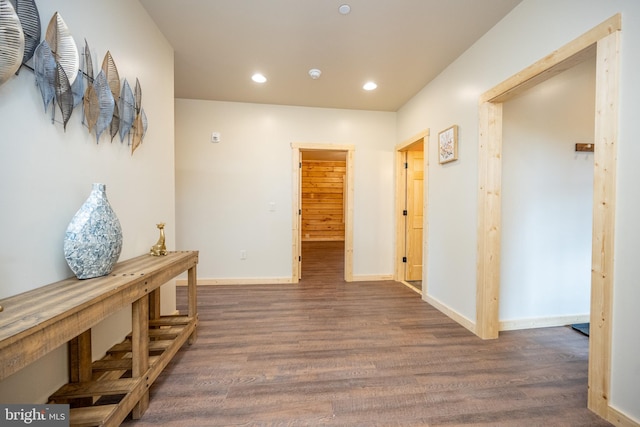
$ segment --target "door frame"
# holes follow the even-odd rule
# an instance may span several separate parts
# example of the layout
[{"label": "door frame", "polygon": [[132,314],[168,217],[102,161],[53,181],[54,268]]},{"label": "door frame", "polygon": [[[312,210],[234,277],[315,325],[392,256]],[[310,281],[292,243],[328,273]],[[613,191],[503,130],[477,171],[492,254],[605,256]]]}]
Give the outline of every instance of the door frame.
[{"label": "door frame", "polygon": [[395,201],[396,225],[395,236],[396,246],[395,244],[394,280],[404,282],[404,271],[405,267],[402,258],[404,254],[406,243],[406,238],[405,221],[402,213],[405,204],[404,197],[406,193],[406,181],[404,178],[404,166],[403,153],[422,144],[424,153],[424,183],[423,206],[424,223],[423,226],[423,265],[422,294],[426,296],[427,284],[425,279],[426,265],[426,244],[428,233],[427,208],[428,204],[427,198],[428,190],[428,139],[430,132],[428,128],[395,146],[395,162],[396,178]]},{"label": "door frame", "polygon": [[612,307],[614,260],[614,234],[616,179],[616,160],[618,129],[619,79],[621,15],[617,14],[576,39],[481,95],[479,104],[480,116],[478,169],[479,173],[478,204],[478,244],[476,322],[475,334],[484,339],[496,339],[499,333],[500,255],[501,227],[502,103],[569,68],[596,54],[596,86],[593,223],[591,293],[588,390],[588,408],[602,417],[611,420],[615,411],[609,406],[612,327]]},{"label": "door frame", "polygon": [[346,151],[346,187],[344,200],[345,224],[344,263],[344,281],[349,282],[353,281],[353,214],[354,192],[354,172],[353,168],[355,145],[350,145],[311,143],[291,143],[292,151],[292,283],[298,283],[301,276],[301,250],[302,244],[301,215],[301,151]]}]

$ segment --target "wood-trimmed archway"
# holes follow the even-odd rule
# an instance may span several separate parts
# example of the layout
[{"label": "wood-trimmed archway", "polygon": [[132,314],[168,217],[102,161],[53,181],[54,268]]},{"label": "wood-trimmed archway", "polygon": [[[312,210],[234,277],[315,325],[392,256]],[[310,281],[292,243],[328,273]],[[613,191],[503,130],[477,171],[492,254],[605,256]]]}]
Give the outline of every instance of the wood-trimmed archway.
[{"label": "wood-trimmed archway", "polygon": [[609,404],[610,384],[612,301],[613,292],[616,161],[618,127],[619,57],[621,15],[617,14],[581,36],[483,94],[480,98],[478,225],[477,303],[476,334],[484,339],[498,338],[499,328],[500,260],[501,230],[502,103],[532,87],[570,68],[591,56],[596,55],[596,98],[592,261],[589,366],[588,407],[603,418],[612,420],[617,416]]}]

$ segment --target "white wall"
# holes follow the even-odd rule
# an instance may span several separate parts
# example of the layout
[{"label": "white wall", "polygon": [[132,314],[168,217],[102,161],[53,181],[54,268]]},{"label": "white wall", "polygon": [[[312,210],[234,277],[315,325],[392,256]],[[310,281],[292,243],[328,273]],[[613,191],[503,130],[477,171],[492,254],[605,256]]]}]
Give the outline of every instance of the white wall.
[{"label": "white wall", "polygon": [[[372,112],[178,99],[176,103],[176,206],[178,247],[201,250],[197,275],[202,279],[291,279],[292,269],[292,143],[323,143],[355,146],[354,178],[354,275],[390,275],[393,271],[393,148],[395,140],[395,113]],[[210,143],[212,131],[221,132],[221,143]],[[247,251],[247,260],[240,260],[240,250]],[[271,202],[275,203],[275,212],[268,209]]]},{"label": "white wall", "polygon": [[[169,250],[175,246],[173,51],[139,3],[127,0],[93,1],[58,0],[37,2],[44,31],[53,14],[58,11],[70,29],[80,50],[87,39],[93,55],[94,69],[100,67],[105,53],[110,50],[122,79],[126,78],[133,86],[137,77],[142,87],[142,103],[149,120],[148,132],[142,145],[132,157],[127,146],[103,136],[98,143],[82,124],[80,109],[75,109],[65,132],[61,123],[51,123],[50,113],[45,113],[32,71],[25,69],[0,87],[0,221],[3,230],[0,244],[0,298],[24,292],[73,275],[66,264],[63,252],[64,233],[71,218],[87,197],[94,181],[106,184],[108,198],[121,223],[124,241],[120,261],[146,253],[159,237],[155,224],[162,221],[167,223],[166,233]],[[66,345],[34,364],[0,382],[0,401],[4,403],[44,402],[57,387],[67,381]],[[130,312],[125,309],[99,325],[94,331],[94,358],[110,345],[121,340],[130,330]],[[163,311],[175,311],[175,286],[171,283],[163,288]]]},{"label": "white wall", "polygon": [[640,343],[637,332],[640,316],[637,305],[640,300],[640,288],[637,284],[640,268],[636,259],[638,242],[640,238],[640,194],[637,190],[640,174],[637,163],[640,158],[640,121],[636,118],[640,107],[640,83],[636,77],[640,64],[640,3],[633,0],[602,1],[598,0],[525,0],[403,107],[398,112],[398,142],[428,126],[431,130],[430,159],[436,159],[435,142],[438,132],[455,123],[460,125],[460,159],[443,167],[432,161],[429,169],[428,256],[426,277],[429,296],[462,316],[475,321],[477,217],[478,98],[480,94],[562,46],[619,12],[623,15],[620,134],[619,134],[614,288],[611,405],[626,414],[640,421]]},{"label": "white wall", "polygon": [[589,316],[590,309],[591,251],[593,193],[593,153],[575,152],[575,142],[594,142],[595,96],[595,62],[585,62],[531,89],[517,98],[503,104],[502,220],[500,302],[500,319],[502,323],[509,322],[510,328],[529,327],[539,319],[545,324],[577,323],[573,319]]}]

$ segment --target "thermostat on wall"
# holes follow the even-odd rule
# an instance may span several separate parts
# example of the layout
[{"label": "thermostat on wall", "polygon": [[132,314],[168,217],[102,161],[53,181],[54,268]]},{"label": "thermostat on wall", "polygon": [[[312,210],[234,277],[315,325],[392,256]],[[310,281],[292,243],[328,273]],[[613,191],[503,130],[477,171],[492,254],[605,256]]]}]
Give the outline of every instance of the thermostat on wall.
[{"label": "thermostat on wall", "polygon": [[211,142],[214,143],[219,143],[221,140],[221,136],[219,132],[213,132],[211,136]]}]

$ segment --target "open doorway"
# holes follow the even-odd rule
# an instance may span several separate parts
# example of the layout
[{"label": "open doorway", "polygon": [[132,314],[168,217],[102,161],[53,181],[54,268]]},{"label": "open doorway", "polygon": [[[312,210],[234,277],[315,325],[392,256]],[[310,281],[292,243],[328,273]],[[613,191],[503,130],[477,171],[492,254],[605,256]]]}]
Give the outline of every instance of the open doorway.
[{"label": "open doorway", "polygon": [[589,322],[590,298],[593,189],[594,168],[592,151],[576,151],[576,144],[593,144],[595,112],[595,56],[503,103],[502,194],[500,298],[500,331],[564,325]]},{"label": "open doorway", "polygon": [[349,145],[292,143],[293,202],[292,207],[293,230],[292,261],[292,282],[296,283],[302,278],[303,250],[303,242],[331,242],[343,244],[344,260],[344,280],[348,282],[352,281],[353,251],[353,146]]},{"label": "open doorway", "polygon": [[478,218],[477,304],[476,334],[485,339],[498,339],[499,327],[500,260],[501,235],[502,151],[502,104],[520,93],[581,62],[596,53],[596,105],[594,147],[594,178],[591,273],[591,325],[589,347],[589,371],[588,408],[607,420],[610,410],[608,400],[610,384],[612,301],[613,290],[616,153],[617,142],[621,16],[618,14],[566,45],[483,94],[480,99],[480,115]]},{"label": "open doorway", "polygon": [[424,277],[424,256],[423,252],[425,235],[424,220],[425,206],[425,172],[427,161],[427,154],[425,148],[425,142],[429,134],[428,129],[396,147],[396,242],[395,265],[395,280],[400,281],[421,295],[423,294],[425,288]]}]

